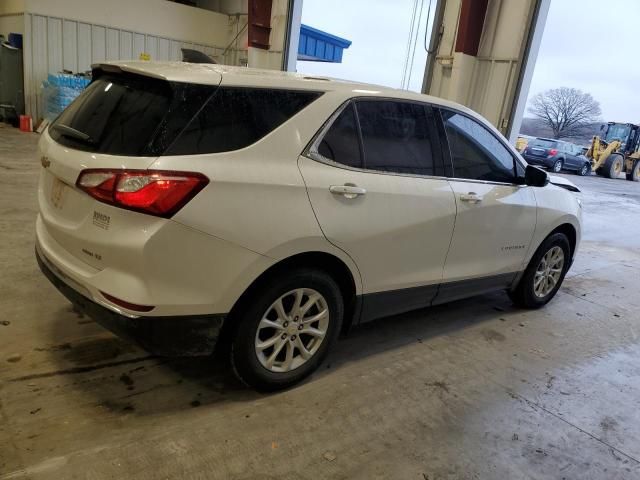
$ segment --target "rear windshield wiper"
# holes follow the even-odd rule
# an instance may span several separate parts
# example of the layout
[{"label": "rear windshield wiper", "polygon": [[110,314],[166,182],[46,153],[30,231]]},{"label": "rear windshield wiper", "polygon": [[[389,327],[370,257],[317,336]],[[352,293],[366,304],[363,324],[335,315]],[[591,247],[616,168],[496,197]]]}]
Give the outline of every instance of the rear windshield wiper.
[{"label": "rear windshield wiper", "polygon": [[55,124],[51,126],[51,128],[60,132],[61,135],[75,139],[93,145],[96,143],[92,137],[85,133],[64,124]]}]

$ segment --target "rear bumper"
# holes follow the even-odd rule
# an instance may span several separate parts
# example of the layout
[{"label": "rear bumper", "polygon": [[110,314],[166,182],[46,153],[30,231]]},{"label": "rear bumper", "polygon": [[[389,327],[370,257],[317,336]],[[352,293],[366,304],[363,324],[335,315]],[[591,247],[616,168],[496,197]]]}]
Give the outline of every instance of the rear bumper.
[{"label": "rear bumper", "polygon": [[139,317],[133,318],[116,313],[92,301],[74,289],[57,276],[41,257],[41,254],[36,247],[36,256],[39,268],[55,287],[73,304],[80,310],[102,326],[119,336],[132,341],[151,353],[156,355],[167,356],[192,356],[207,355],[213,352],[225,318],[225,314],[186,316]]},{"label": "rear bumper", "polygon": [[529,164],[543,166],[547,168],[551,168],[555,162],[555,159],[552,158],[550,159],[546,157],[539,157],[527,155],[523,155],[524,158]]}]

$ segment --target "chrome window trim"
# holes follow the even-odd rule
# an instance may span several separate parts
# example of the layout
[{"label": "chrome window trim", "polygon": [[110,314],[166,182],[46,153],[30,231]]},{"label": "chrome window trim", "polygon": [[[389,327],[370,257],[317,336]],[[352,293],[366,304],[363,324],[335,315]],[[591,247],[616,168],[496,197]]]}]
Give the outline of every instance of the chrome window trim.
[{"label": "chrome window trim", "polygon": [[491,185],[502,186],[519,187],[517,188],[527,187],[527,185],[514,183],[479,180],[463,178],[451,177],[447,177],[448,180],[452,181],[468,183],[486,184]]}]

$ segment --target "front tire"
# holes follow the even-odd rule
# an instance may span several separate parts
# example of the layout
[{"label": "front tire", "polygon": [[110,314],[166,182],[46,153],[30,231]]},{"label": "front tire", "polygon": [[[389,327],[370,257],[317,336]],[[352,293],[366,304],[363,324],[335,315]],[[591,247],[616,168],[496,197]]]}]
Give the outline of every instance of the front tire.
[{"label": "front tire", "polygon": [[239,322],[231,341],[231,364],[238,378],[249,386],[261,391],[272,391],[286,388],[300,382],[318,368],[336,339],[341,329],[344,311],[343,300],[339,287],[331,276],[319,270],[311,269],[297,269],[274,277],[246,301],[247,307],[239,316]]},{"label": "front tire", "polygon": [[539,308],[545,305],[554,297],[561,285],[571,262],[571,251],[568,239],[563,233],[556,233],[548,236],[536,251],[518,284],[513,290],[509,291],[509,296],[516,305],[526,308]]},{"label": "front tire", "polygon": [[618,154],[611,154],[605,161],[603,167],[602,166],[604,177],[615,179],[622,172],[624,163],[622,155]]}]

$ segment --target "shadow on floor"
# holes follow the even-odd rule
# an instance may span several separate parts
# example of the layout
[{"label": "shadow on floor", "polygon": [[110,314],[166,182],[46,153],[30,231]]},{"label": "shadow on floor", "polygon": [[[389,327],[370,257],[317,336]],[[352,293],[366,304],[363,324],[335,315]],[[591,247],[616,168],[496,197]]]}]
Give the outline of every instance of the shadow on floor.
[{"label": "shadow on floor", "polygon": [[[69,309],[60,310],[51,326],[50,346],[41,350],[47,352],[54,367],[51,371],[23,376],[12,381],[46,381],[61,382],[87,396],[90,404],[105,408],[115,414],[151,415],[176,411],[224,402],[253,401],[264,396],[243,386],[235,377],[223,349],[210,357],[182,358],[162,358],[153,356],[126,341],[112,335],[97,325],[89,327],[88,335],[72,341],[74,325],[91,322]],[[491,320],[518,312],[503,292],[486,295],[383,319],[353,328],[348,334],[339,339],[320,371],[295,388],[301,388],[352,362],[416,342],[421,342]]]}]

